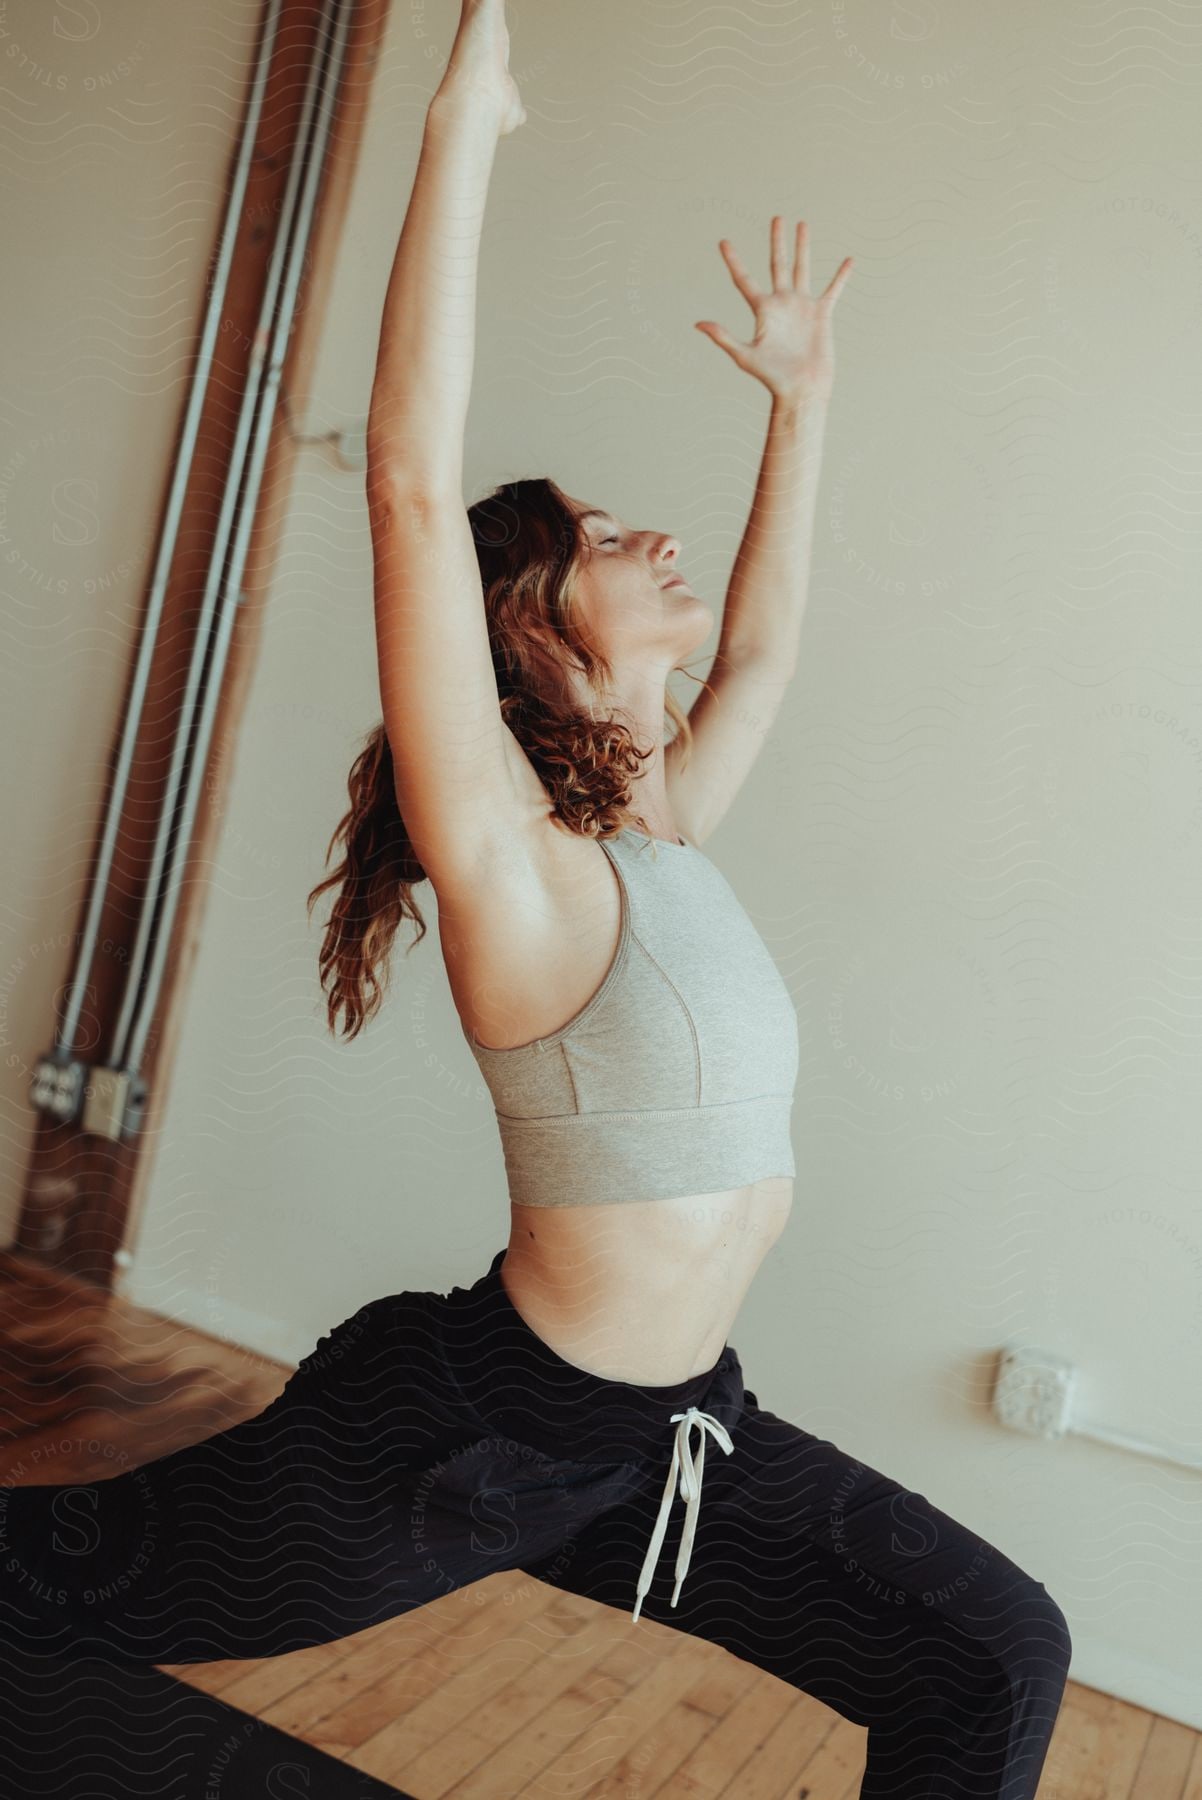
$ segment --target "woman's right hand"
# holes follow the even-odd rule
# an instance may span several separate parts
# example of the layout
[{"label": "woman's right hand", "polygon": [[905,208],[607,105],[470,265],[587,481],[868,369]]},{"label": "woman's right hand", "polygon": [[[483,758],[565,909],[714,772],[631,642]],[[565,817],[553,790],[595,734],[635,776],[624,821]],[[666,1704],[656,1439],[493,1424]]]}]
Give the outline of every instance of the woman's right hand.
[{"label": "woman's right hand", "polygon": [[526,121],[527,116],[516,84],[508,68],[510,43],[505,14],[505,0],[463,0],[459,26],[440,91],[469,91],[496,103],[499,108],[498,129],[501,135],[507,134]]}]

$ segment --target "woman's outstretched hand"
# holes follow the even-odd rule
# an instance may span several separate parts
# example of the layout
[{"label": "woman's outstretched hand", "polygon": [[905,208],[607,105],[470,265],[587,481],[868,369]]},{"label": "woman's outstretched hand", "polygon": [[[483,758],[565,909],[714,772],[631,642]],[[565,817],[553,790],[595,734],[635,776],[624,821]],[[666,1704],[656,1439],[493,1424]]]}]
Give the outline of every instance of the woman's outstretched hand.
[{"label": "woman's outstretched hand", "polygon": [[504,136],[525,122],[527,118],[516,83],[507,69],[510,45],[505,13],[505,0],[463,0],[459,26],[441,86],[443,91],[468,91],[486,103],[495,103],[499,109],[498,131]]},{"label": "woman's outstretched hand", "polygon": [[736,285],[755,311],[756,333],[749,344],[738,343],[720,325],[706,320],[695,325],[729,354],[739,367],[762,381],[776,397],[789,399],[814,398],[829,399],[834,379],[834,351],[831,324],[832,311],[853,264],[853,257],[846,257],[822,295],[815,300],[809,293],[808,227],[804,221],[797,225],[792,273],[786,269],[783,217],[774,215],[771,228],[771,291],[762,290],[752,281],[728,239],[720,240],[720,247]]}]

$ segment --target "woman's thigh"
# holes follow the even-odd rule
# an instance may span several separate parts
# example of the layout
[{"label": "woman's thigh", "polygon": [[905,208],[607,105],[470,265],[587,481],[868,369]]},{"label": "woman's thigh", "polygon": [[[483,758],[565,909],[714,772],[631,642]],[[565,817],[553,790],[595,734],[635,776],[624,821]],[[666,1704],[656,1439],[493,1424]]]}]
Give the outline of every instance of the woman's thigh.
[{"label": "woman's thigh", "polygon": [[[1071,1645],[1063,1615],[1044,1587],[991,1543],[913,1491],[833,1444],[760,1408],[750,1391],[728,1456],[708,1440],[691,1562],[676,1605],[670,1605],[686,1506],[678,1491],[643,1616],[714,1642],[877,1732],[878,1760],[884,1759],[890,1734],[912,1733],[925,1716],[944,1742],[988,1716],[996,1718],[996,1744],[984,1756],[1021,1760],[1020,1739],[1041,1762],[1063,1692]],[[662,1498],[662,1469],[629,1501],[600,1518],[556,1554],[525,1564],[527,1573],[628,1612]],[[979,1792],[1024,1794],[1031,1785],[988,1785],[983,1779]]]},{"label": "woman's thigh", "polygon": [[6,1651],[138,1663],[175,1663],[281,1655],[365,1630],[555,1547],[630,1493],[638,1475],[627,1463],[585,1464],[539,1451],[490,1427],[462,1398],[420,1293],[374,1299],[324,1336],[268,1407],[254,1417],[105,1481],[28,1485],[19,1455],[0,1468],[0,1663]]},{"label": "woman's thigh", "polygon": [[[15,1452],[0,1465],[0,1649],[133,1662],[177,1663],[286,1654],[375,1626],[495,1567],[497,1534],[477,1520],[478,1490],[505,1485],[519,1495],[531,1479],[526,1469],[488,1441],[456,1396],[428,1327],[421,1294],[372,1300],[322,1338],[269,1406],[254,1417],[106,1480],[30,1486]],[[541,1520],[545,1542],[554,1517],[548,1504]]]}]

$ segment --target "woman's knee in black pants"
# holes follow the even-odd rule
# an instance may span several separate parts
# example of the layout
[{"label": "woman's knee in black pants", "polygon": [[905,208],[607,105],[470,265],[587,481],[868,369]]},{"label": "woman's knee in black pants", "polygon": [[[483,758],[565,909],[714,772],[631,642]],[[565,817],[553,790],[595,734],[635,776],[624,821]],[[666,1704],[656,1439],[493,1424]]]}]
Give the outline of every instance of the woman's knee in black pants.
[{"label": "woman's knee in black pants", "polygon": [[[1063,1612],[1044,1587],[991,1544],[917,1494],[836,1447],[754,1407],[736,1429],[734,1454],[707,1463],[690,1570],[676,1607],[670,1599],[681,1530],[680,1508],[668,1529],[644,1616],[715,1643],[822,1701],[869,1732],[862,1800],[1033,1800],[1065,1685],[1072,1646]],[[590,1527],[560,1556],[528,1565],[528,1573],[628,1611],[658,1497],[649,1483],[648,1490]]]}]

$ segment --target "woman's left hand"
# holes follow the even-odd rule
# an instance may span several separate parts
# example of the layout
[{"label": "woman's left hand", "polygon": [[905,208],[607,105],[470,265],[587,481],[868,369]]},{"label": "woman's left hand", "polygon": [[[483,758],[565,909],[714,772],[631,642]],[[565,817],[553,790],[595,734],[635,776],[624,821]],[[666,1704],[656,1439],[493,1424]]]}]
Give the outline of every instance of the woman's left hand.
[{"label": "woman's left hand", "polygon": [[797,225],[792,275],[786,269],[783,217],[774,215],[771,228],[771,291],[760,290],[751,279],[729,240],[721,239],[719,245],[736,284],[755,312],[756,332],[750,344],[737,343],[720,325],[708,320],[695,325],[729,354],[738,366],[764,383],[776,397],[794,400],[808,398],[829,399],[834,377],[834,353],[831,326],[831,314],[854,261],[846,257],[822,295],[815,300],[809,293],[808,227],[804,221]]}]

